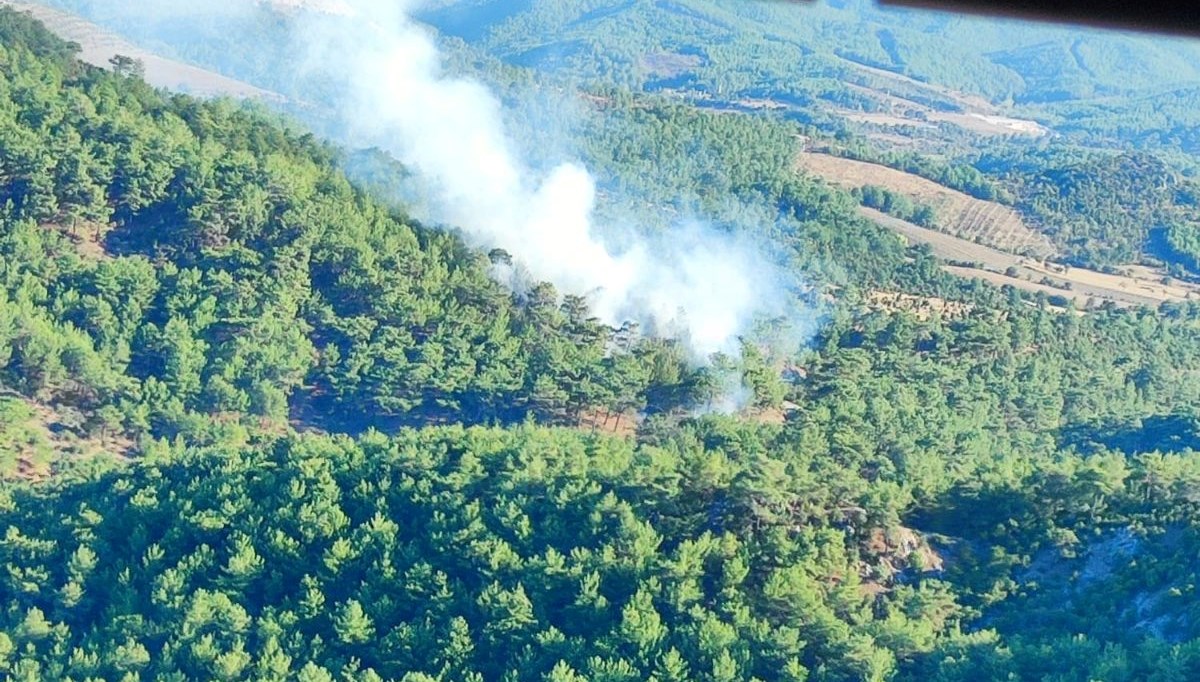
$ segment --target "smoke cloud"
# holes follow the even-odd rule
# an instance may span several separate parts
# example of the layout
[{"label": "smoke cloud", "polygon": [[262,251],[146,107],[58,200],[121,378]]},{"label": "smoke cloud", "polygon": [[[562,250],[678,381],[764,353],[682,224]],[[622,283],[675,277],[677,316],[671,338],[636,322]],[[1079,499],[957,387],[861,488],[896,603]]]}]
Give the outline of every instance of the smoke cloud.
[{"label": "smoke cloud", "polygon": [[697,356],[728,350],[756,313],[778,313],[778,281],[763,254],[727,235],[693,225],[672,229],[669,241],[627,240],[615,245],[603,240],[594,221],[596,182],[585,168],[569,162],[539,175],[521,163],[503,127],[499,100],[480,83],[445,75],[433,35],[409,18],[407,3],[378,0],[346,0],[351,22],[307,21],[302,31],[309,55],[305,69],[345,79],[350,137],[379,145],[416,171],[434,220],[459,227],[481,246],[505,248],[537,277],[553,282],[561,291],[586,295],[597,317],[613,325],[633,318],[661,332],[680,331]]},{"label": "smoke cloud", "polygon": [[[419,186],[423,220],[458,227],[477,247],[506,249],[534,277],[552,282],[560,292],[584,295],[598,318],[614,326],[633,319],[654,333],[680,336],[699,360],[717,351],[736,352],[737,339],[758,316],[785,316],[787,299],[782,272],[750,241],[697,224],[677,225],[652,237],[631,229],[619,230],[621,239],[596,224],[597,181],[580,163],[569,163],[538,171],[523,163],[504,127],[500,100],[479,82],[446,74],[433,34],[410,17],[414,2],[403,0],[275,0],[274,7],[298,11],[290,18],[295,64],[279,64],[280,69],[295,69],[298,77],[332,85],[340,100],[336,114],[347,142],[384,149],[412,170]],[[255,1],[218,0],[202,9],[209,21],[216,12],[236,22]],[[137,12],[170,16],[196,4],[177,0],[162,0],[156,3],[137,3]],[[93,6],[120,7],[124,0],[93,0]]]}]

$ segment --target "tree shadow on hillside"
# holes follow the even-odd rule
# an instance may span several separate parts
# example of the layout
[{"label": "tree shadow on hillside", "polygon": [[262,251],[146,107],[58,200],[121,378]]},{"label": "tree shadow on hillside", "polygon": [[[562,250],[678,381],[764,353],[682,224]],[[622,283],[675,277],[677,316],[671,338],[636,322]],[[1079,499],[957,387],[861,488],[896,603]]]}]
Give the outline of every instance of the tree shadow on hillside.
[{"label": "tree shadow on hillside", "polygon": [[[164,202],[137,212],[120,212],[114,219],[115,226],[104,235],[102,246],[105,252],[116,257],[139,255],[155,258],[171,253],[176,255],[180,250],[179,245],[198,247],[198,243],[190,244],[186,241],[188,220],[186,212],[182,207]],[[200,254],[196,247],[195,256]]]},{"label": "tree shadow on hillside", "polygon": [[1071,448],[1086,454],[1093,454],[1102,450],[1121,452],[1127,455],[1158,451],[1166,453],[1200,450],[1200,417],[1189,414],[1151,415],[1137,421],[1119,425],[1103,424],[1074,424],[1063,427],[1058,434],[1060,448]]}]

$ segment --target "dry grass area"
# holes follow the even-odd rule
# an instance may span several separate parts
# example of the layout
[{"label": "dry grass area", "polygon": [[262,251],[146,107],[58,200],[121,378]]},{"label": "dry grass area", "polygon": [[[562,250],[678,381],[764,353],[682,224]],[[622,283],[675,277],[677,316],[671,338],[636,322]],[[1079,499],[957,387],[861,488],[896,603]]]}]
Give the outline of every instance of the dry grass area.
[{"label": "dry grass area", "polygon": [[974,308],[969,304],[956,301],[949,301],[936,297],[928,297],[883,290],[873,290],[867,293],[866,303],[869,308],[889,312],[903,311],[912,313],[918,320],[926,321],[935,316],[946,319],[955,319],[967,316]]},{"label": "dry grass area", "polygon": [[995,113],[995,106],[982,97],[961,92],[944,86],[917,80],[908,76],[884,69],[874,67],[848,59],[843,58],[844,61],[860,71],[888,80],[950,99],[966,109],[978,110],[987,113]]},{"label": "dry grass area", "polygon": [[797,169],[820,177],[833,184],[849,189],[859,188],[870,185],[878,186],[909,197],[915,202],[930,205],[935,209],[938,228],[949,235],[1010,252],[1045,258],[1054,254],[1054,248],[1045,236],[1029,228],[1015,210],[997,203],[980,200],[916,175],[875,164],[813,152],[803,152],[797,156]]},{"label": "dry grass area", "polygon": [[836,108],[831,110],[841,117],[854,122],[884,127],[910,127],[927,129],[931,130],[936,129],[934,125],[926,121],[910,119],[896,114],[881,112],[864,112],[841,108]]},{"label": "dry grass area", "polygon": [[42,228],[59,232],[65,236],[79,255],[88,260],[104,260],[113,257],[106,250],[103,244],[104,235],[109,226],[87,221],[79,221],[74,226],[69,226],[53,223],[42,224]]},{"label": "dry grass area", "polygon": [[750,408],[739,413],[739,417],[746,420],[761,424],[781,426],[787,422],[787,416],[789,411],[784,407],[777,408]]},{"label": "dry grass area", "polygon": [[8,5],[31,14],[62,38],[79,44],[81,48],[80,56],[83,61],[102,68],[110,68],[109,60],[116,55],[123,55],[141,61],[145,69],[145,80],[153,86],[203,97],[223,96],[269,100],[282,100],[280,95],[216,73],[156,55],[140,48],[111,32],[78,16],[22,0],[0,0],[0,4]]},{"label": "dry grass area", "polygon": [[883,132],[865,133],[865,138],[881,143],[886,147],[897,149],[915,149],[919,150],[921,146],[918,140],[902,135]]},{"label": "dry grass area", "polygon": [[939,122],[945,122],[981,135],[1019,135],[1037,137],[1045,135],[1050,131],[1035,121],[1007,116],[991,103],[980,97],[963,93],[943,86],[919,81],[904,75],[845,60],[856,69],[887,82],[895,83],[899,91],[922,91],[930,96],[948,99],[962,108],[960,112],[941,111],[890,91],[887,86],[873,87],[851,84],[845,85],[885,106],[888,112],[870,114],[835,110],[841,115],[852,120],[886,126],[907,126],[932,127]]},{"label": "dry grass area", "polygon": [[65,415],[51,407],[5,391],[0,397],[0,478],[14,478],[32,481],[41,481],[51,477],[57,463],[63,460],[105,456],[128,459],[136,445],[124,436],[102,432],[87,436],[80,435],[75,428],[67,428]]},{"label": "dry grass area", "polygon": [[861,213],[878,224],[899,234],[909,242],[928,244],[936,256],[956,264],[946,266],[947,271],[962,277],[983,279],[999,286],[1007,284],[1030,292],[1040,292],[1074,301],[1077,307],[1084,308],[1108,301],[1121,306],[1156,306],[1167,301],[1200,300],[1200,286],[1176,280],[1164,281],[1164,272],[1142,266],[1129,266],[1119,274],[1107,274],[1083,268],[1071,267],[1043,260],[1019,256],[900,220],[869,208],[861,208]]},{"label": "dry grass area", "polygon": [[590,412],[586,412],[581,415],[578,422],[577,428],[594,433],[603,433],[628,438],[632,438],[636,436],[639,421],[636,412],[628,412],[624,414],[617,414],[602,410],[595,410]]},{"label": "dry grass area", "polygon": [[689,72],[702,65],[703,61],[698,55],[682,54],[671,52],[656,52],[644,56],[641,61],[643,68],[649,73],[656,76],[671,78]]}]

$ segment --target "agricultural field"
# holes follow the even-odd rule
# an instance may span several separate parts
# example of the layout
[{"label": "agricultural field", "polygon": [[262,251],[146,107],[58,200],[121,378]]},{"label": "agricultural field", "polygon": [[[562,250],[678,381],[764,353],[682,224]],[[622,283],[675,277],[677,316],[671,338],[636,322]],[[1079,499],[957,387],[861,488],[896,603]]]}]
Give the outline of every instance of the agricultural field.
[{"label": "agricultural field", "polygon": [[1200,299],[1200,286],[1165,277],[1163,271],[1143,266],[1130,266],[1122,269],[1120,274],[1109,274],[1016,255],[889,216],[879,211],[864,207],[859,210],[865,217],[898,234],[911,243],[928,244],[935,255],[948,263],[944,268],[955,275],[967,278],[979,278],[999,286],[1007,284],[1022,290],[1073,300],[1077,307],[1083,308],[1109,301],[1122,307],[1143,306],[1155,307],[1164,302]]},{"label": "agricultural field", "polygon": [[803,152],[797,156],[796,166],[801,171],[821,178],[835,185],[848,189],[876,186],[910,197],[915,202],[931,206],[935,210],[937,228],[946,234],[970,242],[1017,254],[1043,259],[1055,255],[1055,248],[1046,237],[1030,228],[1014,209],[997,203],[981,200],[916,175],[875,164],[814,152]]}]

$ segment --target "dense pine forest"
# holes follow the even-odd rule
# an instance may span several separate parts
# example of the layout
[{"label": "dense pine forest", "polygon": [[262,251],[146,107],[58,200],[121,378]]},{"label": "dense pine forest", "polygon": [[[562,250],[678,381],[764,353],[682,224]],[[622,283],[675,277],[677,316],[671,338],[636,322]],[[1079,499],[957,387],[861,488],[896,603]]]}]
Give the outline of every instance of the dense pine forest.
[{"label": "dense pine forest", "polygon": [[[793,170],[796,138],[828,134],[816,121],[717,112],[614,82],[595,87],[578,122],[582,153],[603,180],[604,210],[703,210],[729,230],[754,230],[807,282],[816,335],[798,351],[746,336],[739,354],[695,361],[677,341],[599,322],[582,296],[534,281],[514,290],[493,277],[507,254],[474,249],[456,233],[424,226],[393,199],[389,159],[332,145],[264,106],[157,92],[131,70],[101,71],[26,15],[0,8],[0,674],[11,680],[589,681],[880,680],[1192,680],[1200,678],[1200,526],[1200,304],[1080,310],[1032,294],[948,275],[926,247],[909,245],[857,212],[864,198]],[[1184,277],[1200,257],[1191,211],[1199,197],[1187,173],[1156,156],[1049,145],[1021,153],[1013,146],[940,160],[896,153],[882,161],[1038,215],[1076,262],[1113,265],[1145,257],[1174,261]],[[712,409],[732,375],[750,394],[736,415]],[[1139,214],[1134,232],[1113,216]]]}]

